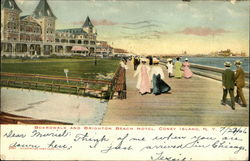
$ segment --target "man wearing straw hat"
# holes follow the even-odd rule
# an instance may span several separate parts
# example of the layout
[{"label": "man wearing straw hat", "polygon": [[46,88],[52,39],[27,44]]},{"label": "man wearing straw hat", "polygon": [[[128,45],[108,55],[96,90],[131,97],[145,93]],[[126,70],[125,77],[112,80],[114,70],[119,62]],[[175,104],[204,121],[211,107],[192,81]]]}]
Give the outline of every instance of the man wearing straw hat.
[{"label": "man wearing straw hat", "polygon": [[223,71],[222,75],[222,79],[223,93],[223,97],[221,103],[222,105],[226,105],[226,101],[227,93],[229,92],[231,100],[231,106],[233,110],[235,110],[234,89],[235,76],[233,71],[230,69],[231,63],[229,62],[225,62],[224,65],[227,68]]},{"label": "man wearing straw hat", "polygon": [[243,107],[247,107],[247,105],[243,92],[242,88],[246,87],[245,86],[245,75],[244,71],[241,67],[242,62],[240,60],[236,60],[238,61],[234,61],[236,62],[234,63],[237,69],[236,71],[235,78],[235,84],[237,87],[237,94],[235,98],[235,100],[238,104],[239,102],[239,97],[242,103],[241,107],[242,106]]}]

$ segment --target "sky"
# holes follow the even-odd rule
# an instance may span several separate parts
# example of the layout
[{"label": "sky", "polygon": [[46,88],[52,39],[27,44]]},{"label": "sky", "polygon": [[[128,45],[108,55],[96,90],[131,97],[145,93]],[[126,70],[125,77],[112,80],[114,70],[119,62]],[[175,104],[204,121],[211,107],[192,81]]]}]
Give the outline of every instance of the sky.
[{"label": "sky", "polygon": [[[230,49],[234,52],[246,52],[249,56],[249,13],[250,1],[233,2],[225,1],[199,1],[197,0],[189,2],[160,0],[154,1],[147,0],[147,1],[140,0],[132,1],[125,0],[121,1],[113,0],[102,1],[94,0],[87,1],[75,0],[62,1],[58,0],[47,0],[53,12],[57,16],[56,25],[57,29],[81,27],[87,16],[89,16],[98,34],[97,39],[106,41],[114,47],[126,49],[137,54],[149,55],[158,55],[179,54],[185,51],[189,54],[207,54],[211,52]],[[27,15],[32,13],[39,1],[37,0],[15,0],[22,11],[21,15]]]}]

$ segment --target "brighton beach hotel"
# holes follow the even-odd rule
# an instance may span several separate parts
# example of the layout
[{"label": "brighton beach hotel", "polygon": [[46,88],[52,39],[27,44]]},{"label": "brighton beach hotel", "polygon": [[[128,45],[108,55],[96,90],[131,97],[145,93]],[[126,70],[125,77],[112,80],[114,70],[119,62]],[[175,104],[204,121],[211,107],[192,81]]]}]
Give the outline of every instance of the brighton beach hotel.
[{"label": "brighton beach hotel", "polygon": [[112,52],[111,46],[103,45],[108,43],[104,41],[97,41],[97,33],[89,17],[87,17],[84,23],[78,28],[63,29],[57,30],[55,28],[55,23],[57,19],[47,1],[48,0],[40,0],[38,4],[31,15],[20,16],[22,11],[16,4],[15,0],[1,0],[1,56],[48,56],[53,54],[58,55],[65,55],[80,54],[90,56],[96,54],[108,54]]}]

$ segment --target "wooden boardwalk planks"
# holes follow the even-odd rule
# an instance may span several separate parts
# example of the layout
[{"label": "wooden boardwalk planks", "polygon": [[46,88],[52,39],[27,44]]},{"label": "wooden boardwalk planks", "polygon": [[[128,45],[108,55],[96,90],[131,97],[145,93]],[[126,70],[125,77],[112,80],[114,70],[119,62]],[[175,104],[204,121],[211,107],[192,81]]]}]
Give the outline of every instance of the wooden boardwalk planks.
[{"label": "wooden boardwalk planks", "polygon": [[[102,125],[164,125],[169,126],[173,125],[192,126],[244,126],[248,125],[248,107],[244,108],[237,104],[236,105],[236,110],[232,110],[230,106],[224,106],[220,104],[220,102],[222,95],[222,91],[221,82],[207,78],[195,75],[190,79],[185,79],[165,78],[165,81],[172,87],[172,94],[164,94],[157,96],[150,94],[141,96],[137,91],[135,87],[137,78],[133,78],[134,71],[132,66],[129,61],[129,69],[127,72],[127,100],[110,100],[108,104],[108,108],[103,120]],[[249,101],[249,89],[244,87],[244,93],[248,103]],[[166,77],[167,75],[165,67],[163,67]]]}]

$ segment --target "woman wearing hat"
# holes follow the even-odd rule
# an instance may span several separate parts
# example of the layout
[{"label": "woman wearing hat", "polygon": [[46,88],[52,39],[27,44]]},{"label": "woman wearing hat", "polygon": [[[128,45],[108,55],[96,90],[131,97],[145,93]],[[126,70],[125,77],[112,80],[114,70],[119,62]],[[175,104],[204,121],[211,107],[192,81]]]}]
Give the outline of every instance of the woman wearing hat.
[{"label": "woman wearing hat", "polygon": [[154,64],[152,68],[151,69],[151,75],[150,73],[152,80],[153,88],[152,92],[154,93],[152,94],[158,95],[162,93],[166,93],[170,91],[171,89],[171,88],[168,84],[163,81],[164,77],[164,74],[162,69],[159,65],[159,60],[155,58],[153,60],[153,64]]},{"label": "woman wearing hat", "polygon": [[128,68],[126,64],[127,62],[127,60],[123,58],[120,63],[121,68],[117,82],[117,87],[116,85],[115,91],[118,92],[118,98],[121,99],[126,99],[126,71]]},{"label": "woman wearing hat", "polygon": [[149,76],[150,68],[147,64],[146,66],[147,61],[148,60],[144,58],[142,59],[141,60],[142,64],[138,66],[136,72],[134,73],[134,77],[137,76],[138,76],[137,84],[136,87],[142,95],[148,93],[152,92],[151,91],[150,77]]},{"label": "woman wearing hat", "polygon": [[169,78],[171,78],[173,73],[173,62],[171,58],[167,59],[166,69],[167,67],[168,71]]},{"label": "woman wearing hat", "polygon": [[184,70],[184,77],[187,78],[191,78],[193,73],[191,71],[189,67],[190,65],[188,61],[188,58],[186,58],[184,64],[183,62]]},{"label": "woman wearing hat", "polygon": [[246,87],[245,86],[245,75],[244,71],[241,67],[242,62],[240,60],[236,60],[238,61],[234,61],[236,62],[234,63],[237,69],[236,70],[235,79],[235,83],[237,87],[237,94],[235,98],[235,100],[238,104],[239,102],[239,98],[242,102],[242,105],[240,106],[244,107],[248,106],[247,105],[243,92],[242,88]]}]

